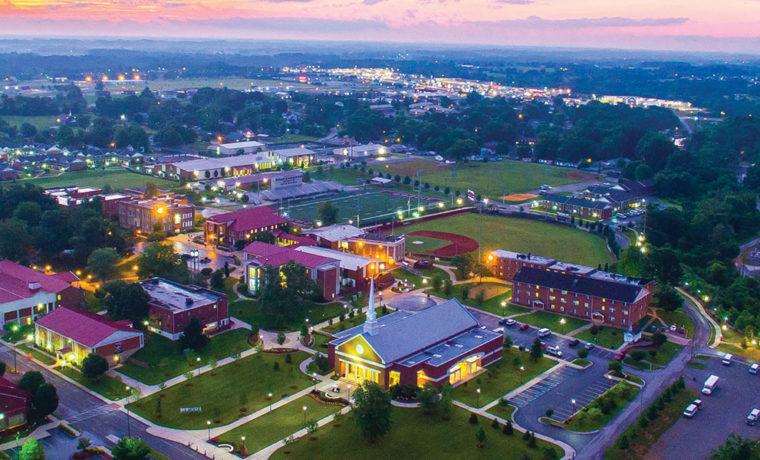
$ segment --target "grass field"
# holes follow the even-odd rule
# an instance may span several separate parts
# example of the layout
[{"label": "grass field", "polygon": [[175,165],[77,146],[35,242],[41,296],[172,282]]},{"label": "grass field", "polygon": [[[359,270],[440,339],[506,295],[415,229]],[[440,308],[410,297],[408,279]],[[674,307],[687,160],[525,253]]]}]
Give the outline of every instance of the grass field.
[{"label": "grass field", "polygon": [[[267,322],[258,300],[241,300],[230,304],[230,315],[252,325],[256,325],[260,327],[267,327]],[[346,310],[340,302],[333,302],[324,304],[314,304],[309,310],[306,317],[310,324],[317,324],[328,319],[337,317]],[[300,330],[303,322],[298,321],[285,325],[285,330],[294,331]]]},{"label": "grass field", "polygon": [[722,331],[723,338],[717,349],[723,352],[727,352],[738,356],[742,356],[753,361],[760,361],[760,349],[757,345],[753,346],[748,338],[746,348],[741,346],[742,340],[746,337],[732,328],[728,328]]},{"label": "grass field", "polygon": [[[502,359],[488,366],[485,373],[457,387],[453,393],[453,398],[473,407],[481,407],[503,396],[519,386],[545,371],[554,366],[556,362],[543,356],[539,361],[531,361],[529,352],[522,352],[514,348],[505,351]],[[524,366],[524,371],[519,370],[520,365]]]},{"label": "grass field", "polygon": [[[545,458],[545,449],[553,447],[556,459],[562,456],[562,450],[556,446],[537,439],[537,448],[530,449],[517,431],[511,436],[504,435],[501,431],[491,428],[489,419],[478,417],[479,424],[468,424],[469,412],[457,407],[453,408],[451,419],[447,421],[432,415],[425,415],[420,409],[402,409],[393,407],[391,411],[392,428],[388,434],[373,444],[367,444],[350,416],[343,417],[319,429],[309,438],[302,438],[276,451],[271,458],[276,459],[303,459],[308,458],[331,459],[344,459],[348,454],[352,460],[428,458],[443,460],[467,458],[508,460]],[[482,448],[478,448],[475,436],[481,426],[485,430],[486,440]]]},{"label": "grass field", "polygon": [[[338,209],[338,223],[347,223],[352,220],[356,224],[357,214],[359,218],[359,226],[372,223],[379,219],[394,216],[399,210],[406,216],[417,209],[417,199],[376,190],[371,188],[363,192],[342,194],[337,196],[313,200],[303,201],[290,205],[283,203],[284,210],[289,216],[306,221],[317,221],[319,208],[324,203],[329,202]],[[423,198],[420,205],[427,209],[438,209],[435,201]]]},{"label": "grass field", "polygon": [[5,121],[10,125],[19,128],[23,123],[28,123],[36,127],[38,131],[46,130],[56,124],[56,116],[18,116],[2,115],[0,118]]},{"label": "grass field", "polygon": [[[555,332],[566,334],[589,323],[579,319],[543,311],[536,311],[530,314],[521,316],[517,319],[521,322],[529,324],[538,328],[547,328]],[[565,320],[565,324],[560,323],[563,318]]]},{"label": "grass field", "polygon": [[423,283],[423,279],[427,279],[427,283],[432,283],[433,278],[437,276],[444,280],[450,279],[446,271],[436,267],[425,269],[416,269],[422,275],[418,275],[408,270],[401,268],[394,269],[391,273],[397,280],[404,280],[414,285],[416,290],[423,287],[427,284]]},{"label": "grass field", "polygon": [[[467,236],[477,241],[481,246],[481,253],[486,255],[489,250],[502,249],[533,254],[595,267],[599,264],[614,262],[613,257],[607,249],[605,241],[600,237],[572,228],[533,220],[466,213],[397,228],[395,232],[407,234],[419,230],[429,230],[455,233]],[[477,250],[472,252],[477,256]]]},{"label": "grass field", "polygon": [[623,336],[623,331],[618,329],[607,327],[599,327],[596,334],[593,334],[591,330],[587,329],[575,335],[575,337],[586,342],[593,343],[606,348],[616,349],[624,343]]},{"label": "grass field", "polygon": [[120,380],[107,375],[103,375],[99,378],[95,380],[88,379],[77,369],[64,366],[56,369],[59,372],[91,390],[96,392],[112,400],[118,400],[129,396],[129,391],[127,391],[124,383]]},{"label": "grass field", "polygon": [[502,418],[505,420],[511,420],[514,413],[516,409],[515,406],[508,404],[500,402],[487,411],[488,413]]},{"label": "grass field", "polygon": [[521,193],[536,189],[545,184],[553,186],[582,181],[586,177],[590,177],[576,170],[561,168],[545,165],[515,161],[457,163],[453,165],[444,165],[433,160],[423,159],[417,159],[407,162],[388,164],[386,171],[395,175],[415,177],[418,170],[421,175],[420,182],[428,182],[432,186],[449,187],[453,190],[459,190],[464,194],[467,189],[471,189],[485,197],[496,198],[512,193]]},{"label": "grass field", "polygon": [[[240,453],[244,443],[244,451],[249,455],[255,453],[268,446],[287,437],[303,428],[310,421],[317,421],[340,410],[344,406],[333,404],[328,404],[317,400],[309,396],[304,396],[298,399],[219,436],[219,443],[228,443],[235,446],[235,452]],[[245,443],[242,440],[241,436],[245,436]]]},{"label": "grass field", "polygon": [[157,384],[202,366],[209,365],[209,361],[222,359],[250,348],[248,341],[249,331],[242,329],[237,329],[214,336],[206,347],[197,353],[182,354],[178,352],[177,343],[157,334],[147,334],[144,348],[131,357],[146,364],[150,367],[143,367],[129,361],[116,370],[121,373],[147,384]]},{"label": "grass field", "polygon": [[451,243],[446,240],[442,240],[434,238],[419,236],[411,236],[407,238],[407,250],[414,253],[425,252],[430,252],[447,245]]},{"label": "grass field", "polygon": [[[311,380],[300,371],[298,366],[308,355],[303,352],[290,353],[291,363],[286,363],[286,354],[257,353],[153,394],[129,405],[130,409],[160,425],[181,429],[206,429],[208,420],[212,421],[212,427],[227,424],[305,388],[311,384]],[[200,412],[180,413],[180,407],[202,407]],[[266,397],[270,391],[273,395],[271,401]]]},{"label": "grass field", "polygon": [[144,188],[147,183],[155,183],[159,188],[166,189],[170,189],[178,186],[178,183],[165,180],[156,177],[139,174],[122,169],[92,169],[78,172],[65,172],[57,176],[53,176],[20,180],[16,183],[29,183],[40,187],[47,188],[70,186],[85,186],[101,188],[108,184],[115,190],[122,190],[126,188]]},{"label": "grass field", "polygon": [[693,320],[681,309],[673,311],[666,311],[659,308],[657,312],[658,317],[664,321],[669,326],[673,324],[679,327],[684,327],[689,338],[693,337],[695,330],[695,326]]},{"label": "grass field", "polygon": [[649,353],[649,351],[655,348],[647,348],[643,349],[647,354],[643,360],[636,362],[629,356],[625,358],[624,362],[627,364],[640,369],[646,370],[662,368],[666,366],[684,347],[670,342],[665,342],[657,351],[657,352],[653,358]]},{"label": "grass field", "polygon": [[[435,290],[431,288],[430,292],[438,297],[447,298],[456,298],[466,305],[495,314],[499,316],[508,316],[529,311],[528,309],[514,305],[509,302],[511,298],[511,287],[506,285],[495,283],[464,283],[452,286],[450,295],[446,295],[445,291],[442,289]],[[480,292],[483,292],[483,303],[479,302],[478,297]],[[463,294],[466,288],[468,290],[466,299]]]},{"label": "grass field", "polygon": [[[624,382],[619,382],[602,395],[593,400],[581,409],[569,423],[563,426],[566,430],[581,432],[588,432],[600,429],[605,426],[633,400],[638,394],[639,388]],[[599,407],[602,398],[614,401],[615,405],[606,415]]]}]

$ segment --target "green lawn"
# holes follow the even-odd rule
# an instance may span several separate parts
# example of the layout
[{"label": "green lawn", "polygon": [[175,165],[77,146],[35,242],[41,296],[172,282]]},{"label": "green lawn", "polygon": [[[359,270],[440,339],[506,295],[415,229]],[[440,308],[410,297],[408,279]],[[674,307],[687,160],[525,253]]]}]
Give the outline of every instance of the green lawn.
[{"label": "green lawn", "polygon": [[314,342],[311,347],[313,349],[320,352],[327,353],[327,344],[332,338],[328,336],[321,334],[317,334],[313,334],[314,338]]},{"label": "green lawn", "polygon": [[412,236],[407,239],[406,243],[408,252],[417,253],[430,253],[435,250],[451,243],[449,241],[426,237],[418,236]]},{"label": "green lawn", "polygon": [[10,125],[19,128],[23,123],[28,123],[36,127],[38,131],[46,130],[55,125],[57,117],[52,115],[32,116],[18,116],[2,115],[0,118],[5,121]]},{"label": "green lawn", "polygon": [[[593,400],[581,409],[569,423],[562,425],[566,430],[581,432],[586,432],[598,430],[604,427],[636,397],[639,391],[639,388],[624,382],[619,382],[602,395]],[[614,405],[605,413],[599,408],[603,398],[610,401],[614,401]]]},{"label": "green lawn", "polygon": [[[453,395],[455,399],[473,407],[481,407],[503,396],[543,372],[554,366],[556,362],[543,356],[539,361],[531,361],[529,352],[521,352],[514,348],[505,351],[502,359],[486,367],[486,372],[475,378],[455,388]],[[524,366],[524,371],[519,370],[520,365]]]},{"label": "green lawn", "polygon": [[363,183],[367,178],[359,171],[349,168],[344,168],[334,167],[332,170],[328,167],[323,167],[322,171],[315,169],[309,171],[313,179],[320,180],[330,180],[345,185],[357,185],[357,183]]},{"label": "green lawn", "polygon": [[623,337],[624,331],[615,328],[607,327],[599,327],[596,334],[592,333],[591,329],[587,329],[575,335],[575,337],[586,342],[594,343],[606,348],[615,349],[619,348],[624,342]]},{"label": "green lawn", "polygon": [[23,350],[26,354],[31,356],[41,362],[48,365],[53,365],[56,361],[53,357],[41,351],[35,347],[27,344],[21,344],[16,346],[19,350]]},{"label": "green lawn", "polygon": [[685,327],[687,335],[690,338],[694,336],[695,326],[691,318],[684,311],[680,309],[673,311],[666,311],[662,309],[658,309],[657,313],[659,318],[663,320],[668,326],[674,324],[679,327]]},{"label": "green lawn", "polygon": [[76,381],[89,389],[98,393],[112,400],[117,400],[125,398],[130,394],[125,385],[121,380],[105,375],[102,376],[96,380],[91,380],[87,378],[78,370],[71,367],[64,366],[56,368],[56,370],[66,376]]},{"label": "green lawn", "polygon": [[[348,455],[352,460],[426,458],[433,458],[441,460],[467,458],[490,459],[542,459],[546,448],[553,448],[558,459],[563,452],[556,446],[537,439],[537,448],[531,449],[518,431],[511,436],[504,435],[501,431],[492,428],[488,419],[479,416],[479,424],[468,424],[469,412],[455,407],[450,420],[446,421],[431,415],[425,415],[419,409],[402,409],[393,407],[391,414],[392,427],[389,433],[374,444],[368,444],[349,415],[341,418],[316,431],[309,439],[302,438],[276,451],[271,458],[276,459],[345,459]],[[481,426],[486,432],[486,441],[482,448],[477,447],[476,434]]]},{"label": "green lawn", "polygon": [[129,361],[116,370],[121,373],[147,384],[158,384],[209,363],[210,360],[220,360],[250,348],[248,341],[249,331],[242,329],[235,329],[212,337],[208,345],[198,353],[193,352],[185,354],[179,353],[177,343],[157,334],[147,334],[145,342],[145,347],[132,356],[132,359],[147,364],[148,368]]},{"label": "green lawn", "polygon": [[667,342],[658,349],[654,358],[648,353],[652,348],[642,349],[647,353],[645,358],[639,362],[635,362],[631,357],[630,352],[624,361],[627,364],[640,369],[647,370],[651,368],[664,368],[684,347],[671,342]]},{"label": "green lawn", "polygon": [[86,186],[102,188],[106,185],[110,185],[115,190],[122,190],[126,188],[144,188],[147,183],[155,183],[159,188],[170,189],[178,186],[177,183],[151,176],[144,175],[132,172],[122,169],[90,169],[85,171],[73,172],[65,172],[56,176],[28,179],[16,181],[20,184],[30,183],[40,187],[46,188],[70,186]]},{"label": "green lawn", "polygon": [[[421,274],[419,275],[413,273],[407,269],[402,268],[398,268],[390,272],[397,280],[404,280],[413,284],[415,289],[416,289],[431,285],[434,277],[439,276],[443,281],[450,279],[447,273],[442,269],[435,267],[424,269],[415,269]],[[427,279],[427,283],[423,283],[423,279]]]},{"label": "green lawn", "polygon": [[[235,453],[239,453],[243,457],[250,455],[274,443],[287,437],[303,428],[307,422],[320,420],[340,410],[343,406],[339,404],[328,404],[317,400],[309,396],[304,396],[234,429],[225,433],[218,437],[219,443],[228,443],[235,446]],[[241,453],[241,448],[244,444],[245,450]],[[246,438],[243,445],[242,436]]]},{"label": "green lawn", "polygon": [[[241,300],[230,304],[230,315],[249,324],[254,324],[260,327],[267,327],[267,321],[261,308],[258,300]],[[323,304],[313,304],[306,314],[310,324],[316,324],[338,316],[346,311],[340,302],[332,302]],[[304,323],[303,321],[294,321],[285,326],[285,331],[298,331]]]},{"label": "green lawn", "polygon": [[[203,429],[207,427],[207,421],[211,421],[213,426],[225,425],[305,388],[312,384],[311,380],[299,370],[299,363],[309,356],[303,352],[290,353],[291,363],[286,363],[286,354],[257,353],[163,390],[129,405],[130,409],[160,425],[180,429]],[[180,413],[180,408],[201,407],[201,412]],[[273,394],[271,401],[267,398],[268,392]]]},{"label": "green lawn", "polygon": [[[536,311],[530,314],[521,316],[517,319],[521,322],[529,324],[538,328],[547,328],[554,332],[563,333],[568,333],[589,323],[579,319],[552,313],[547,311]],[[565,319],[565,325],[561,324],[561,319]]]},{"label": "green lawn", "polygon": [[453,165],[445,165],[433,160],[423,159],[416,159],[411,161],[389,164],[385,171],[395,175],[415,177],[417,171],[421,174],[420,181],[443,187],[449,187],[453,190],[459,190],[464,194],[467,189],[471,189],[484,196],[494,199],[499,199],[506,194],[524,192],[538,188],[544,183],[552,186],[578,182],[584,179],[585,174],[574,170],[533,163],[528,163],[516,161],[482,162],[458,162]]},{"label": "green lawn", "polygon": [[[656,419],[648,422],[646,428],[642,428],[635,422],[623,432],[629,441],[629,446],[625,449],[619,449],[617,442],[604,453],[604,460],[634,460],[646,458],[649,451],[657,442],[662,434],[683,417],[682,413],[689,403],[699,396],[695,393],[685,389],[677,392],[669,403],[667,403]],[[645,418],[646,409],[641,416]]]},{"label": "green lawn", "polygon": [[[515,305],[510,303],[512,290],[510,286],[498,283],[465,283],[452,286],[451,292],[448,296],[442,288],[437,290],[431,289],[430,292],[434,295],[444,298],[456,298],[466,305],[495,314],[499,316],[508,316],[529,311],[529,309]],[[477,299],[481,290],[484,295],[484,300],[482,303]],[[467,288],[467,296],[465,299],[464,292]]]},{"label": "green lawn", "polygon": [[[396,230],[407,234],[419,230],[440,231],[465,235],[477,241],[481,247],[481,255],[491,250],[502,249],[539,255],[564,261],[592,266],[613,262],[613,257],[607,249],[606,243],[601,237],[573,228],[534,220],[467,213],[410,225]],[[477,255],[477,250],[472,253]]]},{"label": "green lawn", "polygon": [[505,420],[510,420],[516,409],[514,405],[506,404],[500,402],[487,411],[490,414],[500,417]]}]

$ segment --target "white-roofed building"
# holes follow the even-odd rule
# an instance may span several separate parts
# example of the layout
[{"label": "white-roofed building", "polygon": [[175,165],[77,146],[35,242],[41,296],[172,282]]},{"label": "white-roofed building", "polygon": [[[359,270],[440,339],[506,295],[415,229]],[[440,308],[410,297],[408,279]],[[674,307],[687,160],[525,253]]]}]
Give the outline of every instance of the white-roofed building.
[{"label": "white-roofed building", "polygon": [[333,154],[347,159],[351,159],[383,156],[388,153],[388,149],[382,145],[370,143],[365,145],[349,146],[333,149]]},{"label": "white-roofed building", "polygon": [[255,141],[242,141],[244,142],[224,143],[225,144],[212,145],[212,149],[219,155],[223,155],[227,156],[236,155],[256,153],[263,151],[265,147],[265,144]]},{"label": "white-roofed building", "polygon": [[378,275],[385,268],[383,263],[376,259],[357,255],[332,249],[316,246],[300,246],[294,250],[305,253],[332,259],[338,260],[340,265],[340,276],[342,285],[354,287],[360,290],[365,290],[369,285],[369,278]]}]

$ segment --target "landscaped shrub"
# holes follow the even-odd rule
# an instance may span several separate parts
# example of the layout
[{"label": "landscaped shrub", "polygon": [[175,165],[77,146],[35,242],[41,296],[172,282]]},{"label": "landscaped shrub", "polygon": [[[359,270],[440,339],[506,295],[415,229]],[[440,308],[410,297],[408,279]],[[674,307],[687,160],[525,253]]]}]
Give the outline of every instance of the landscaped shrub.
[{"label": "landscaped shrub", "polygon": [[513,425],[511,420],[508,420],[506,424],[504,425],[503,432],[505,435],[512,436],[514,432]]},{"label": "landscaped shrub", "polygon": [[499,429],[500,424],[499,423],[497,419],[497,418],[494,417],[491,424],[492,428],[497,429]]},{"label": "landscaped shrub", "polygon": [[469,418],[468,421],[471,424],[478,424],[478,420],[479,422],[477,415],[473,413],[471,413]]},{"label": "landscaped shrub", "polygon": [[417,391],[417,387],[414,385],[405,384],[403,385],[395,385],[391,387],[390,392],[392,399],[405,401],[414,400],[416,397]]}]

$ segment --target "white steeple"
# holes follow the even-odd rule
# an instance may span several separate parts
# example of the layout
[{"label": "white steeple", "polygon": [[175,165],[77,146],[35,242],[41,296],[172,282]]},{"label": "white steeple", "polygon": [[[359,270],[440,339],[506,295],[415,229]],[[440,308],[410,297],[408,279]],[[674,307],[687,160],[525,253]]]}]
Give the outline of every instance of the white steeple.
[{"label": "white steeple", "polygon": [[363,326],[363,332],[372,335],[376,335],[378,331],[378,327],[376,313],[375,309],[374,294],[374,277],[372,277],[371,282],[369,296],[368,308],[365,322]]}]

